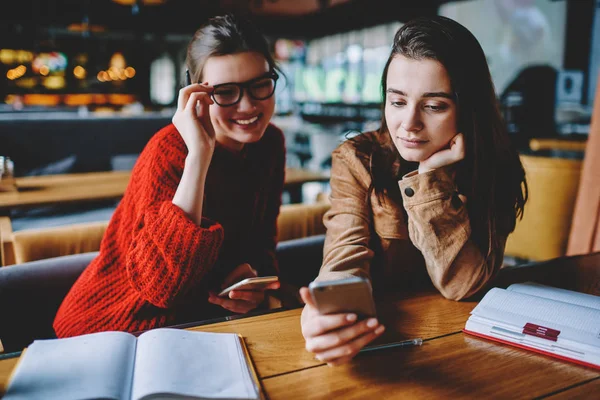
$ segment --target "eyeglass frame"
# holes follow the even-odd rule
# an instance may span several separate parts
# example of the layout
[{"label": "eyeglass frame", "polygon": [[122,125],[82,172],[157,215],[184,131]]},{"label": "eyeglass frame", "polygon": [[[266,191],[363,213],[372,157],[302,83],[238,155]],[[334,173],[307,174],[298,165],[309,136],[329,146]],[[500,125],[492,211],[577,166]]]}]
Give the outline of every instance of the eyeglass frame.
[{"label": "eyeglass frame", "polygon": [[[245,92],[247,91],[249,96],[253,99],[258,101],[265,100],[271,98],[274,94],[276,89],[276,85],[279,78],[279,74],[275,70],[271,70],[263,75],[241,83],[235,82],[230,82],[214,85],[213,84],[213,89],[210,93],[210,96],[215,103],[221,107],[230,107],[238,104],[241,100]],[[237,100],[233,103],[225,105],[221,105],[215,98],[214,93],[219,88],[228,85],[232,85],[237,86],[240,90],[240,94]],[[248,89],[252,84],[266,78],[270,78],[274,80],[273,90],[269,96],[262,98],[255,98]]]}]

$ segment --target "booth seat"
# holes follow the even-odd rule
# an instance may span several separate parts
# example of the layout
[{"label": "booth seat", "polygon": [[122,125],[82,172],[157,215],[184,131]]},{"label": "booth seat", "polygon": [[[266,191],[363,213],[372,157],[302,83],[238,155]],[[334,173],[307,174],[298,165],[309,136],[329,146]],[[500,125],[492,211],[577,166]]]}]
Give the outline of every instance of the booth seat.
[{"label": "booth seat", "polygon": [[[101,241],[109,221],[72,224],[63,226],[37,229],[28,229],[12,232],[9,217],[0,217],[0,240],[2,244],[3,265],[19,264],[32,261],[99,250]],[[305,204],[286,204],[281,207],[278,222],[278,241],[283,241],[316,235],[324,234],[323,215],[329,208],[329,201],[323,200],[315,203]]]}]

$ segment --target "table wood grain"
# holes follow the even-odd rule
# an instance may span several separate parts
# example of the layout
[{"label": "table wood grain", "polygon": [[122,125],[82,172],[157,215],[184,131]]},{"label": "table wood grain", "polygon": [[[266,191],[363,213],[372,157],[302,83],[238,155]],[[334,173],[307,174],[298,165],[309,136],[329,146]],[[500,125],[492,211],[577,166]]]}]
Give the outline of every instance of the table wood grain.
[{"label": "table wood grain", "polygon": [[504,398],[508,399],[533,398],[554,392],[562,388],[600,377],[600,372],[573,364],[543,356],[514,347],[495,343],[459,333],[427,341],[420,347],[400,348],[360,355],[347,365],[339,367],[321,366],[265,379],[262,383],[270,399],[319,399],[323,398],[338,399],[421,398],[455,399],[460,398]]}]

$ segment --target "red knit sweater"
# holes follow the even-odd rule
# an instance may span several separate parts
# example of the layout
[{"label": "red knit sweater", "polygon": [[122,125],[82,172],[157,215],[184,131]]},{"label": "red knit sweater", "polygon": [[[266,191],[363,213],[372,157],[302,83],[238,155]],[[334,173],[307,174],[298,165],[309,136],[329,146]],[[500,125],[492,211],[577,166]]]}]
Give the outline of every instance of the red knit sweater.
[{"label": "red knit sweater", "polygon": [[130,183],[110,222],[101,244],[99,254],[79,277],[59,308],[53,325],[58,338],[106,330],[137,331],[214,317],[216,312],[227,313],[221,308],[207,302],[208,290],[219,288],[225,275],[242,262],[248,262],[262,275],[278,274],[275,256],[276,227],[284,181],[285,155],[284,137],[279,129],[270,124],[260,142],[245,145],[241,153],[233,153],[217,144],[207,175],[201,227],[195,224],[172,201],[182,175],[188,149],[174,125],[168,125],[154,135],[141,154],[132,172]]}]

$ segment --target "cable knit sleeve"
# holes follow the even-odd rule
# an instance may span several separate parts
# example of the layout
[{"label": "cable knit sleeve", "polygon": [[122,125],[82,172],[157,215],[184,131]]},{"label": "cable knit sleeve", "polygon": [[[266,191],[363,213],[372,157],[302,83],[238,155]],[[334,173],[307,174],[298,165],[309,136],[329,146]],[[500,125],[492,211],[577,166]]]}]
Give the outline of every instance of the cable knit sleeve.
[{"label": "cable knit sleeve", "polygon": [[457,300],[470,296],[482,288],[500,267],[502,261],[503,249],[496,249],[491,257],[486,258],[471,239],[471,226],[466,206],[458,195],[454,179],[455,169],[450,165],[421,174],[409,173],[398,183],[402,193],[404,206],[409,216],[409,234],[412,242],[423,254],[428,273],[437,289],[447,298]]},{"label": "cable knit sleeve", "polygon": [[134,223],[131,227],[131,240],[126,256],[126,271],[132,287],[146,300],[156,306],[166,308],[199,283],[216,261],[223,238],[223,230],[220,224],[204,218],[199,226],[189,219],[181,209],[171,203],[181,177],[185,157],[187,153],[183,142],[175,130],[174,134],[161,136],[158,140],[151,141],[141,155],[131,178],[132,183],[125,194],[133,199]]}]

